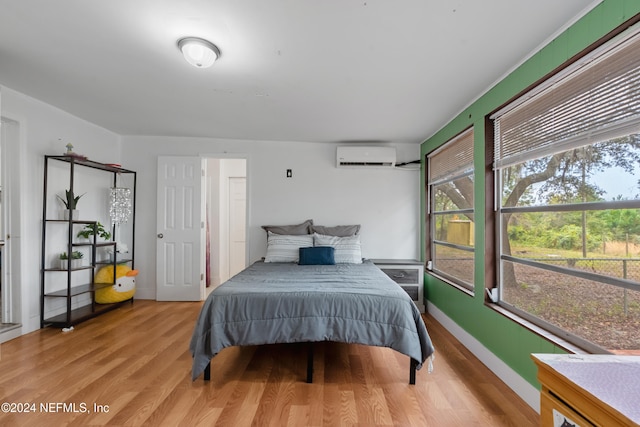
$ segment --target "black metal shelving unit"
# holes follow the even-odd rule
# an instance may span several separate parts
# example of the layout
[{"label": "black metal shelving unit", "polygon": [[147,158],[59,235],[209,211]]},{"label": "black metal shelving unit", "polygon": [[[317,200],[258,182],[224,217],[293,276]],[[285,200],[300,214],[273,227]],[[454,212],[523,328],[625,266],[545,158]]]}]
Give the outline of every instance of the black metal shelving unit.
[{"label": "black metal shelving unit", "polygon": [[[42,229],[42,245],[40,270],[41,274],[41,298],[40,302],[41,326],[69,327],[113,309],[134,299],[112,304],[95,304],[95,291],[111,284],[94,284],[95,269],[103,265],[127,263],[134,269],[135,239],[136,181],[136,172],[111,165],[92,161],[85,158],[73,155],[45,155],[44,176]],[[68,164],[69,170],[69,190],[73,192],[76,179],[77,167],[97,169],[113,175],[113,186],[117,187],[119,175],[126,174],[132,177],[133,184],[131,229],[129,259],[116,260],[116,227],[112,226],[112,241],[98,242],[95,232],[89,242],[80,242],[74,241],[74,225],[85,225],[96,224],[97,221],[73,219],[71,210],[68,214],[68,219],[53,219],[47,217],[47,210],[49,167],[51,161],[62,162]],[[70,256],[73,251],[82,248],[89,249],[90,257],[89,266],[73,267],[70,259],[66,268],[55,266],[47,266],[47,232],[49,227],[66,227],[67,231],[66,252]],[[66,308],[64,312],[50,317],[45,317],[45,301],[54,298],[65,298]],[[62,289],[48,289],[47,284],[50,275],[66,274],[66,287]],[[97,250],[104,247],[114,248],[114,256],[112,261],[97,260]],[[74,299],[89,294],[90,302],[80,306]],[[88,275],[82,284],[76,284],[73,280],[74,275]]]}]

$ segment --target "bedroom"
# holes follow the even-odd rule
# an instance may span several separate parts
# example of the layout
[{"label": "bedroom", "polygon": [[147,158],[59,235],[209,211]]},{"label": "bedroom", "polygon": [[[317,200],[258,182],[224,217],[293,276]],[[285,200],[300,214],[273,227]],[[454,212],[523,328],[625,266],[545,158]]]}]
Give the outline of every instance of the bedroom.
[{"label": "bedroom", "polygon": [[[18,136],[13,159],[19,159],[22,224],[12,224],[18,231],[13,232],[15,246],[21,245],[21,254],[38,253],[41,185],[41,159],[44,154],[59,153],[64,149],[58,138],[72,141],[78,151],[100,161],[121,163],[134,170],[148,172],[140,176],[141,209],[138,213],[138,240],[144,242],[137,248],[136,263],[143,272],[139,282],[139,298],[154,298],[155,260],[154,252],[156,231],[154,220],[143,221],[139,218],[154,218],[156,156],[161,155],[185,155],[194,156],[227,153],[240,155],[249,159],[248,182],[250,195],[248,259],[256,259],[264,252],[265,236],[259,225],[275,222],[292,223],[311,218],[321,224],[361,223],[363,227],[363,248],[367,257],[420,258],[422,244],[420,210],[423,185],[417,172],[393,170],[377,171],[347,171],[335,169],[335,147],[340,143],[288,142],[260,141],[256,137],[239,142],[222,138],[159,136],[129,136],[110,131],[79,118],[41,100],[31,98],[9,84],[2,87],[2,112]],[[512,379],[511,387],[524,387],[522,394],[528,402],[536,399],[534,365],[521,354],[532,352],[543,346],[541,342],[500,321],[490,320],[491,326],[528,342],[529,346],[516,354],[501,344],[494,349],[494,342],[484,343],[498,355],[490,360],[498,364],[498,369],[505,369],[504,376]],[[23,259],[13,270],[14,277],[19,277],[19,304],[13,310],[20,314],[24,332],[36,330],[39,316],[37,305],[38,273],[27,259]],[[420,145],[416,142],[390,142],[396,147],[399,160],[410,161],[421,157]],[[619,9],[635,10],[635,3],[604,1],[605,16],[615,15]],[[621,18],[610,18],[606,21],[611,29]],[[398,225],[393,230],[385,225],[391,220]],[[473,94],[467,93],[464,103],[472,102]],[[286,169],[292,169],[293,178],[285,178]],[[454,296],[452,301],[462,300],[465,307],[465,297]],[[459,108],[443,119],[448,120]],[[485,340],[481,334],[475,340]]]}]

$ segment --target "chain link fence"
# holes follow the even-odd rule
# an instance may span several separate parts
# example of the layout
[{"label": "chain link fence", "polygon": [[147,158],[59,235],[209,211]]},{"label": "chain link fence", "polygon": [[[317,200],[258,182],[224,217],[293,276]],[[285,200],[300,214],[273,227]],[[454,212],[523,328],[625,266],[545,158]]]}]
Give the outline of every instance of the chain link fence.
[{"label": "chain link fence", "polygon": [[573,258],[547,257],[545,258],[527,258],[534,261],[582,270],[601,275],[634,281],[640,286],[640,258]]},{"label": "chain link fence", "polygon": [[628,315],[629,297],[628,292],[640,291],[640,258],[572,258],[549,257],[545,258],[531,258],[531,260],[564,267],[586,271],[604,276],[628,280],[636,283],[635,289],[630,290],[626,288],[623,289],[623,310],[625,315]]}]

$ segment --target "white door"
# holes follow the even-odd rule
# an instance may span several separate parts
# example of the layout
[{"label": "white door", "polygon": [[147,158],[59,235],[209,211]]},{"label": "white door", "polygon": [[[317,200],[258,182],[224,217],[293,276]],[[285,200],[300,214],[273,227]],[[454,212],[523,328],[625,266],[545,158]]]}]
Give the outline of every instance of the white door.
[{"label": "white door", "polygon": [[204,207],[202,187],[204,176],[204,165],[202,159],[195,157],[176,157],[160,156],[158,160],[157,193],[157,301],[198,301],[204,299],[204,232]]},{"label": "white door", "polygon": [[246,178],[242,177],[229,177],[229,277],[233,276],[245,268],[246,264],[246,244],[246,182]]}]

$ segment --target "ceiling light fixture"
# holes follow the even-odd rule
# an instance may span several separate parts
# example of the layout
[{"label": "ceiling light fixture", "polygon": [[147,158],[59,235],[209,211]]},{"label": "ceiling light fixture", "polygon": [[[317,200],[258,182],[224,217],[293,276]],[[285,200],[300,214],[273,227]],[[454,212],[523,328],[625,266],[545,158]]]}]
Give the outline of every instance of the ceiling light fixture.
[{"label": "ceiling light fixture", "polygon": [[220,50],[213,44],[207,40],[195,37],[187,37],[178,40],[177,45],[183,54],[186,61],[192,65],[199,68],[206,68],[211,66],[220,55]]}]

